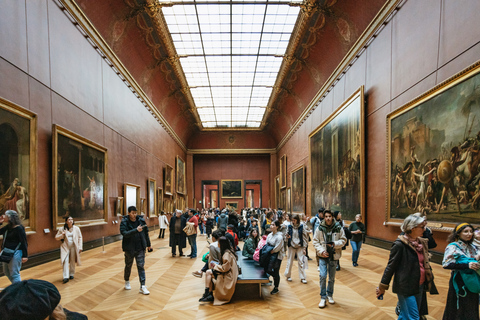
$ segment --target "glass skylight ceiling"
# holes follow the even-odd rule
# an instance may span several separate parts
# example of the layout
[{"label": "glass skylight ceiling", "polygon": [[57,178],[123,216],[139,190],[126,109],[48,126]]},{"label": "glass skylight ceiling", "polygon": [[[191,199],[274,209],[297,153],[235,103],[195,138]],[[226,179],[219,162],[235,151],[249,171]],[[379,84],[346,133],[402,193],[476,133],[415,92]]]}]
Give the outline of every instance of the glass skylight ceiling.
[{"label": "glass skylight ceiling", "polygon": [[[173,2],[173,7],[163,7],[162,10],[170,32],[200,118],[204,128],[227,127],[260,127],[268,102],[297,18],[300,8],[288,6],[291,0],[261,1],[207,1],[181,0]],[[295,4],[302,1],[295,0]]]}]

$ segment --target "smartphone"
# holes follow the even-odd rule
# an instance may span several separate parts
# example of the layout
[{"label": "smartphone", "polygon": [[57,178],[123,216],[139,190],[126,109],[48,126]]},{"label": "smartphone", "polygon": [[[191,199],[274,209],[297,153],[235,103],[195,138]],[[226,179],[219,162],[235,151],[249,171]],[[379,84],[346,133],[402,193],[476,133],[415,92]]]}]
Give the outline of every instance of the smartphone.
[{"label": "smartphone", "polygon": [[384,296],[384,294],[379,295],[377,298],[379,300],[383,300]]}]

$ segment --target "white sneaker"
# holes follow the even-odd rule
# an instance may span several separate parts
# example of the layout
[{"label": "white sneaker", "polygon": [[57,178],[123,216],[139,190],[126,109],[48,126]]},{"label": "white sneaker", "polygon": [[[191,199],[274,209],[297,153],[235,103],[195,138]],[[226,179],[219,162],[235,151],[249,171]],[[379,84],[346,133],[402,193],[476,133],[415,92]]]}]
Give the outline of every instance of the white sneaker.
[{"label": "white sneaker", "polygon": [[320,267],[318,265],[317,271],[320,271]]},{"label": "white sneaker", "polygon": [[129,281],[125,281],[125,290],[131,290],[131,286]]},{"label": "white sneaker", "polygon": [[326,305],[326,300],[322,298],[318,306],[320,307],[318,308],[324,308]]},{"label": "white sneaker", "polygon": [[292,281],[292,278],[290,277],[289,276],[286,280],[290,282]]},{"label": "white sneaker", "polygon": [[149,295],[150,293],[147,289],[145,285],[142,285],[140,288],[139,293],[141,293],[145,295]]},{"label": "white sneaker", "polygon": [[307,280],[306,279],[302,279],[301,281],[303,284],[307,284]]},{"label": "white sneaker", "polygon": [[328,303],[330,304],[334,304],[335,302],[333,298],[334,297],[328,296],[327,299],[328,299]]}]

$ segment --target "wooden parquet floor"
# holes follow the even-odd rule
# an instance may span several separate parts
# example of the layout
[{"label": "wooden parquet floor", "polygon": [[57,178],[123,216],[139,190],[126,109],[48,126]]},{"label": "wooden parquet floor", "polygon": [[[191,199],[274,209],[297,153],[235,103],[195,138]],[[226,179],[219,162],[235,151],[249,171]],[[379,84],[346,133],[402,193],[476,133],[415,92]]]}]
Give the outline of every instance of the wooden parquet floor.
[{"label": "wooden parquet floor", "polygon": [[[301,284],[295,261],[292,273],[293,282],[287,282],[283,276],[287,261],[282,262],[281,273],[280,292],[276,295],[270,295],[271,286],[262,286],[262,298],[259,298],[258,285],[243,284],[238,286],[231,304],[220,306],[197,302],[204,291],[204,279],[193,277],[190,273],[204,266],[200,258],[207,250],[205,236],[198,235],[197,240],[199,258],[195,259],[171,257],[171,251],[168,245],[168,232],[165,239],[157,239],[158,234],[150,233],[154,252],[146,254],[146,284],[150,292],[148,296],[138,293],[139,285],[135,263],[132,269],[132,291],[124,290],[123,270],[124,266],[124,258],[120,241],[105,246],[105,253],[99,247],[82,253],[82,266],[77,266],[75,278],[66,284],[62,284],[62,272],[59,260],[21,271],[22,279],[34,278],[49,281],[56,285],[62,296],[61,304],[68,309],[86,314],[89,319],[218,319],[355,319],[397,319],[394,310],[397,300],[395,295],[388,291],[382,302],[376,299],[374,291],[381,278],[388,259],[389,251],[363,244],[358,267],[354,268],[351,263],[351,246],[344,251],[341,260],[341,271],[337,272],[334,292],[335,304],[319,310],[319,278],[315,260],[310,261],[307,273],[308,284]],[[428,295],[429,313],[428,319],[441,319],[443,312],[448,288],[449,272],[434,263],[433,268],[439,295]],[[0,277],[0,288],[10,285],[7,277]],[[310,242],[309,252],[313,255],[314,249]],[[187,246],[186,255],[191,250]]]}]

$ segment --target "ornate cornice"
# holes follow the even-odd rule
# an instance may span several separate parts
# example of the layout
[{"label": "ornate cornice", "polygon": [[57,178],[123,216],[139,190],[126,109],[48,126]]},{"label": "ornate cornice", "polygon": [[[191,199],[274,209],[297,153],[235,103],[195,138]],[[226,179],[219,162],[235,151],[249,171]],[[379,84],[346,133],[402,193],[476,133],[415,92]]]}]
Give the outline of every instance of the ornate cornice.
[{"label": "ornate cornice", "polygon": [[272,154],[276,153],[276,149],[274,148],[272,149],[189,149],[187,153],[188,154],[194,154],[192,155],[199,154],[235,154],[233,155],[242,154]]},{"label": "ornate cornice", "polygon": [[54,0],[59,7],[77,27],[94,48],[106,62],[122,80],[125,84],[141,102],[157,121],[183,150],[187,151],[186,146],[156,107],[113,51],[93,25],[76,3],[74,0]]}]

